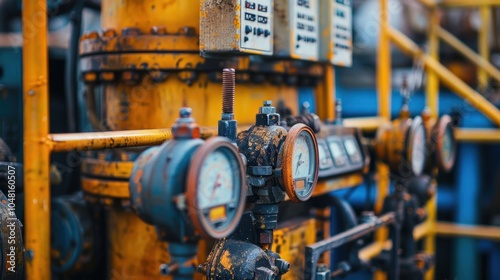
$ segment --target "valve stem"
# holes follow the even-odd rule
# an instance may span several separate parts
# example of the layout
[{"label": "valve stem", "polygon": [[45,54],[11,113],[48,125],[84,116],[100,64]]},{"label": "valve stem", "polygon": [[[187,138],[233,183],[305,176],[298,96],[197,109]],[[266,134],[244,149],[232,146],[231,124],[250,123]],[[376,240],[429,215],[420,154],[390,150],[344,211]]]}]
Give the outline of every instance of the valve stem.
[{"label": "valve stem", "polygon": [[232,68],[224,68],[222,75],[222,117],[219,121],[218,128],[218,135],[226,137],[230,139],[234,143],[236,143],[237,135],[237,123],[234,119],[235,88],[235,70]]},{"label": "valve stem", "polygon": [[222,118],[224,120],[230,120],[234,119],[234,113],[235,91],[235,70],[232,68],[223,68],[222,87],[223,94],[222,101],[222,109],[223,113]]}]

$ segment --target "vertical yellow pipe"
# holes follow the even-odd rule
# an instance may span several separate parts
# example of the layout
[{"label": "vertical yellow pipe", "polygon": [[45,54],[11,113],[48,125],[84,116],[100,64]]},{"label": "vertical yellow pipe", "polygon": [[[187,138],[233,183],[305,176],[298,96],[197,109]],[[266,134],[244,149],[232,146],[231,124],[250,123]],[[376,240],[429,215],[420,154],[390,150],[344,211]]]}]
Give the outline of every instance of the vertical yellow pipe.
[{"label": "vertical yellow pipe", "polygon": [[[481,24],[479,32],[478,43],[479,53],[485,60],[489,61],[489,35],[491,23],[491,6],[484,5],[479,8],[480,10]],[[483,69],[478,67],[478,79],[479,91],[483,91],[487,89],[488,83],[489,78],[487,72]]]},{"label": "vertical yellow pipe", "polygon": [[24,163],[25,203],[25,244],[27,253],[26,271],[27,279],[46,280],[51,279],[50,262],[50,215],[50,199],[49,166],[50,151],[45,141],[49,131],[48,100],[48,66],[46,0],[24,0],[22,17],[23,37],[23,85],[24,115]]},{"label": "vertical yellow pipe", "polygon": [[[435,71],[427,68],[426,97],[426,101],[427,105],[430,109],[431,116],[435,119],[439,117],[439,79]],[[430,12],[428,34],[428,55],[439,61],[439,39],[437,31],[440,24],[440,16],[438,8],[433,8]],[[426,206],[426,210],[428,214],[428,217],[426,222],[430,224],[430,232],[427,233],[425,241],[425,251],[431,254],[435,254],[435,231],[437,215],[437,193],[428,203]],[[426,274],[426,279],[429,280],[434,279],[434,266]]]},{"label": "vertical yellow pipe", "polygon": [[[389,37],[387,33],[387,29],[389,25],[388,18],[388,0],[380,0],[380,30],[377,54],[377,83],[378,105],[379,116],[388,122],[391,118],[391,54]],[[389,171],[388,166],[380,162],[377,165],[377,192],[375,206],[375,210],[378,214],[382,210],[383,202],[388,193],[389,187]],[[387,229],[382,229],[376,232],[376,238],[377,242],[386,242],[388,235]],[[374,275],[374,279],[381,280],[386,278],[386,274],[380,271],[376,271]]]},{"label": "vertical yellow pipe", "polygon": [[387,29],[389,25],[388,20],[388,0],[380,0],[380,30],[377,54],[377,83],[378,105],[379,115],[386,120],[390,120],[391,116],[391,58],[389,37],[387,33]]},{"label": "vertical yellow pipe", "polygon": [[335,105],[336,101],[335,82],[335,76],[334,67],[333,65],[328,63],[326,66],[325,73],[325,92],[324,90],[325,98],[325,103],[326,109],[325,107],[326,115],[326,120],[333,122],[335,119]]},{"label": "vertical yellow pipe", "polygon": [[[426,100],[427,105],[430,109],[431,115],[434,119],[438,117],[439,95],[439,80],[436,73],[427,67]],[[428,54],[439,61],[439,38],[437,33],[437,29],[440,23],[440,18],[439,11],[436,7],[430,12],[430,16],[428,32]]]}]

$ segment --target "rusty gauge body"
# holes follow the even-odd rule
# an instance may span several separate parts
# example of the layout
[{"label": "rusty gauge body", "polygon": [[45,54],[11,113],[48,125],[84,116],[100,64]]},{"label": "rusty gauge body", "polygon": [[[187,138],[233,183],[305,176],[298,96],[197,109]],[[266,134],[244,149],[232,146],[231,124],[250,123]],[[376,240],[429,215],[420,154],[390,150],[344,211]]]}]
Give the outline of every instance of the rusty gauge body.
[{"label": "rusty gauge body", "polygon": [[432,137],[431,141],[435,144],[434,157],[438,164],[441,170],[447,172],[451,170],[454,165],[455,160],[456,156],[456,141],[451,117],[447,115],[443,115],[439,120],[433,128],[431,136]]},{"label": "rusty gauge body", "polygon": [[209,140],[196,151],[191,162],[188,173],[187,188],[187,200],[188,212],[192,221],[196,231],[209,238],[223,238],[232,232],[238,224],[242,216],[245,203],[246,189],[244,184],[245,174],[243,161],[239,153],[234,145],[226,139],[221,137],[216,137]]},{"label": "rusty gauge body", "polygon": [[296,203],[308,200],[312,195],[318,179],[319,160],[317,140],[313,131],[310,127],[302,124],[297,124],[292,127],[288,133],[281,152],[281,177],[280,181],[290,199]]}]

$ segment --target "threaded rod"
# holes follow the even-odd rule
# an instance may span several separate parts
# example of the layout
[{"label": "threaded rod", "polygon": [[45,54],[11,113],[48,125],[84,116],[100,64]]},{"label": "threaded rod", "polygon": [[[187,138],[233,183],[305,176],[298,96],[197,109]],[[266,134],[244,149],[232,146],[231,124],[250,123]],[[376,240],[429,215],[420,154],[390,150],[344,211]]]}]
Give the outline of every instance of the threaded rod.
[{"label": "threaded rod", "polygon": [[223,94],[222,101],[222,106],[223,114],[234,114],[235,91],[235,70],[232,68],[225,68],[224,70],[223,68],[222,87]]}]

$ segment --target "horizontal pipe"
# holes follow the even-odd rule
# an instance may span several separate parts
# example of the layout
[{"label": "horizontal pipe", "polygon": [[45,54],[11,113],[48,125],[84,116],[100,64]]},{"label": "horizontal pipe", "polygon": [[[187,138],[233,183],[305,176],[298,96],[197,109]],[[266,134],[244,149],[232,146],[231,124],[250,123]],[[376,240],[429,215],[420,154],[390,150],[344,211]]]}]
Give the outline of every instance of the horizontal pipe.
[{"label": "horizontal pipe", "polygon": [[500,129],[460,129],[455,129],[455,136],[458,141],[465,142],[471,142],[492,143],[496,143],[500,142]]},{"label": "horizontal pipe", "polygon": [[434,58],[426,54],[410,39],[401,32],[390,27],[386,29],[392,42],[393,42],[405,53],[413,57],[421,59],[426,67],[434,71],[439,77],[442,82],[461,97],[467,100],[473,106],[481,112],[495,124],[500,127],[500,111],[492,104],[480,94],[471,88],[463,81],[455,75]]},{"label": "horizontal pipe", "polygon": [[442,236],[459,237],[468,237],[480,239],[487,239],[500,241],[500,228],[495,226],[473,225],[468,225],[458,224],[446,222],[437,222],[435,230],[437,234]]},{"label": "horizontal pipe", "polygon": [[[147,129],[143,130],[135,130],[117,131],[101,132],[79,133],[49,134],[47,140],[47,144],[53,152],[62,152],[76,150],[93,150],[130,147],[145,146],[158,145],[172,138],[172,134],[170,129]],[[217,128],[202,127],[201,130],[201,138],[206,138],[217,135]]]},{"label": "horizontal pipe", "polygon": [[315,275],[318,259],[322,253],[339,247],[345,244],[353,241],[374,232],[381,227],[396,223],[396,214],[393,212],[389,212],[378,217],[375,221],[361,224],[341,233],[307,246],[305,252],[306,265],[305,270],[305,279],[316,279]]},{"label": "horizontal pipe", "polygon": [[381,125],[387,122],[384,118],[380,117],[359,117],[357,118],[347,118],[343,120],[343,125],[349,127],[354,127],[359,128],[364,131],[367,132],[373,132],[377,130]]},{"label": "horizontal pipe", "polygon": [[463,43],[450,33],[444,29],[436,25],[436,30],[439,37],[446,43],[452,47],[460,53],[477,66],[485,71],[492,77],[498,81],[500,81],[500,71],[487,60],[475,52],[473,50]]},{"label": "horizontal pipe", "polygon": [[424,5],[428,8],[433,8],[437,6],[449,8],[454,7],[466,7],[470,8],[482,6],[496,6],[500,5],[500,1],[498,0],[473,0],[475,1],[467,0],[438,0],[440,1],[432,0],[419,0],[420,3]]}]

